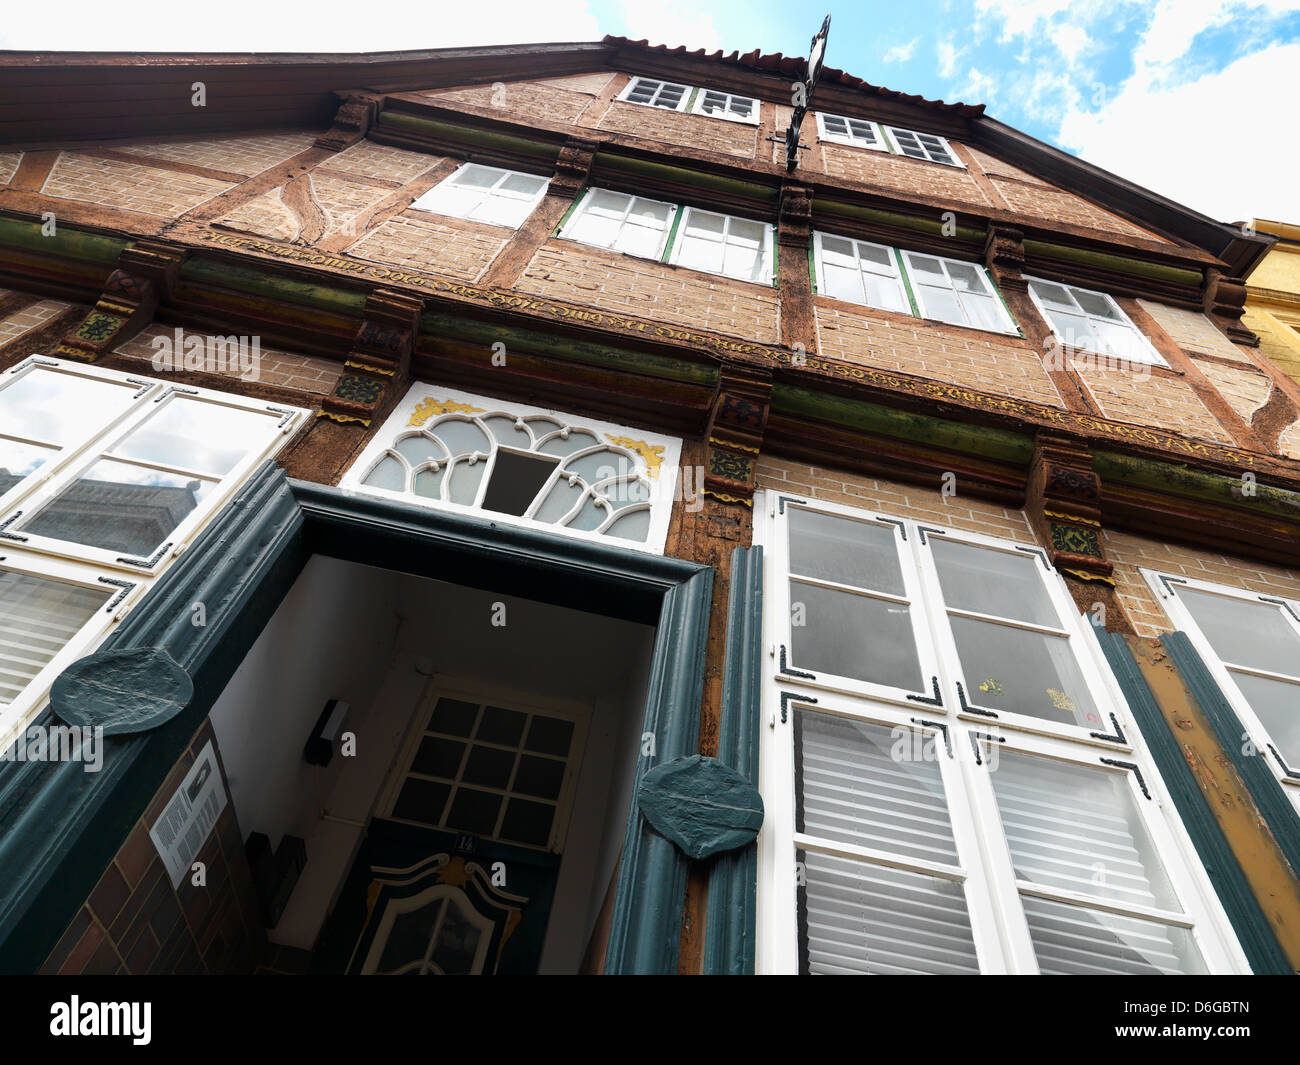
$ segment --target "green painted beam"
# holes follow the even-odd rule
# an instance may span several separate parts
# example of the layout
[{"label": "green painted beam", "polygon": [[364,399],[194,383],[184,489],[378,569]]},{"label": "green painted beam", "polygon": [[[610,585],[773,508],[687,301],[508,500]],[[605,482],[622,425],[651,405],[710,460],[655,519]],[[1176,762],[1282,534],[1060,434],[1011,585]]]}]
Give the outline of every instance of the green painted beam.
[{"label": "green painted beam", "polygon": [[1093,456],[1094,468],[1104,482],[1111,481],[1206,501],[1232,504],[1292,521],[1300,519],[1300,493],[1269,485],[1258,480],[1253,486],[1254,496],[1244,497],[1242,477],[1197,470],[1183,465],[1130,455],[1097,450]]},{"label": "green painted beam", "polygon": [[105,236],[81,231],[58,224],[56,214],[54,231],[50,236],[43,235],[43,224],[39,221],[0,216],[0,246],[96,263],[111,267],[115,267],[122,252],[130,242],[123,238]]},{"label": "green painted beam", "polygon": [[335,285],[303,281],[278,275],[272,272],[196,254],[182,264],[180,275],[187,281],[208,284],[349,316],[360,317],[364,311],[366,292]]},{"label": "green painted beam", "polygon": [[926,443],[1018,467],[1027,467],[1032,457],[1034,445],[1032,436],[998,428],[963,423],[940,417],[905,411],[833,395],[827,395],[802,387],[778,383],[772,388],[772,408],[774,412],[820,421],[872,434]]},{"label": "green painted beam", "polygon": [[396,111],[383,111],[379,117],[379,126],[401,129],[439,140],[451,140],[468,146],[506,151],[553,162],[558,157],[560,145],[550,141],[542,141]]},{"label": "green painted beam", "polygon": [[926,218],[818,197],[814,204],[814,211],[820,215],[836,215],[873,223],[908,229],[931,236],[944,237],[982,246],[986,237],[984,229],[958,225],[952,234],[945,234],[943,219]]},{"label": "green painted beam", "polygon": [[667,164],[623,156],[607,151],[602,151],[597,154],[592,171],[640,176],[686,185],[714,192],[774,204],[779,201],[780,187],[752,182],[717,174],[705,173]]},{"label": "green painted beam", "polygon": [[1101,252],[1027,239],[1023,242],[1027,257],[1040,257],[1077,263],[1197,288],[1202,285],[1203,277],[1200,271],[1164,265]]},{"label": "green painted beam", "polygon": [[453,314],[428,312],[420,317],[420,334],[450,336],[458,340],[481,341],[487,348],[497,341],[524,351],[547,355],[566,360],[712,388],[716,386],[719,374],[717,366],[592,342],[583,341],[539,331],[482,321]]}]

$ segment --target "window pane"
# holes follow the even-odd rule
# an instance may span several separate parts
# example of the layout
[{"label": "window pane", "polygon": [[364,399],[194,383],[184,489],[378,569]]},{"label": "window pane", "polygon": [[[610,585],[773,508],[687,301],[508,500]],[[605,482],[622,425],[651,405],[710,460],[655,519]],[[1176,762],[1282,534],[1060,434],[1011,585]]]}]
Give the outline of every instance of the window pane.
[{"label": "window pane", "polygon": [[666,230],[671,211],[671,206],[665,203],[640,199],[636,199],[628,215],[628,221],[637,225],[651,228],[661,231]]},{"label": "window pane", "polygon": [[1300,676],[1300,640],[1279,606],[1243,600],[1188,588],[1179,588],[1177,594],[1186,605],[1217,655],[1226,662],[1293,676]]},{"label": "window pane", "polygon": [[763,277],[763,259],[760,249],[755,247],[737,247],[729,241],[726,246],[721,272],[727,276],[744,280],[762,281],[771,279]]},{"label": "window pane", "polygon": [[764,244],[765,230],[761,223],[742,219],[732,218],[728,232],[728,242],[737,245],[751,249],[758,249]]},{"label": "window pane", "polygon": [[657,105],[673,109],[677,108],[685,94],[685,87],[666,84],[659,92],[655,101]]},{"label": "window pane", "polygon": [[535,196],[547,183],[547,179],[537,176],[518,173],[512,173],[502,184],[499,188],[531,197]]},{"label": "window pane", "polygon": [[873,274],[864,274],[863,279],[867,294],[867,304],[873,307],[911,315],[911,309],[897,280],[893,278],[886,278]]},{"label": "window pane", "polygon": [[792,652],[796,665],[816,673],[827,673],[916,692],[925,691],[908,606],[792,581],[790,587],[792,610]]},{"label": "window pane", "polygon": [[661,254],[665,238],[664,232],[640,225],[629,224],[624,226],[615,245],[618,251],[628,254],[657,259]]},{"label": "window pane", "polygon": [[44,447],[0,438],[0,495],[7,491],[57,453],[57,449]]},{"label": "window pane", "polygon": [[452,183],[463,188],[485,190],[490,188],[507,172],[501,169],[488,167],[475,164],[467,164],[455,173]]},{"label": "window pane", "polygon": [[1300,686],[1234,671],[1233,677],[1272,741],[1289,766],[1294,769],[1300,768]]},{"label": "window pane", "polygon": [[990,774],[1017,877],[1041,887],[1063,889],[1114,902],[1177,911],[1180,907],[1137,808],[1128,775],[1015,752],[1000,751],[994,769]]},{"label": "window pane", "polygon": [[1150,357],[1134,330],[1125,325],[1101,321],[1091,321],[1090,327],[1101,349],[1114,355],[1146,362]]},{"label": "window pane", "polygon": [[1089,314],[1120,321],[1120,316],[1105,296],[1074,288],[1073,293],[1080,307]]},{"label": "window pane", "polygon": [[964,263],[948,262],[948,271],[953,286],[958,292],[987,294],[987,288],[982,275],[977,267]]},{"label": "window pane", "polygon": [[0,569],[0,706],[12,703],[26,686],[62,649],[108,600],[115,591],[81,587],[45,577]]},{"label": "window pane", "polygon": [[854,120],[849,120],[849,128],[853,136],[870,144],[876,144],[876,139],[874,128],[868,123]]},{"label": "window pane", "polygon": [[701,110],[710,113],[723,113],[726,109],[727,101],[727,97],[723,94],[715,92],[707,91],[702,94],[701,105]]},{"label": "window pane", "polygon": [[593,191],[583,209],[585,213],[608,217],[621,218],[632,198],[623,194],[599,189]]},{"label": "window pane", "polygon": [[138,387],[94,380],[72,374],[49,371],[39,367],[27,372],[0,390],[0,427],[8,435],[61,446],[85,434],[88,430],[108,423],[129,405]]},{"label": "window pane", "polygon": [[506,198],[494,195],[482,201],[467,217],[487,224],[513,228],[517,228],[526,220],[532,209],[532,201]]},{"label": "window pane", "polygon": [[200,401],[173,399],[110,450],[117,457],[154,462],[219,477],[229,472],[254,448],[264,443],[278,424],[276,419],[261,413]]},{"label": "window pane", "polygon": [[968,685],[967,701],[994,710],[1022,714],[1048,721],[1099,729],[1103,724],[1066,639],[1000,624],[959,617],[949,617],[962,669]]},{"label": "window pane", "polygon": [[891,252],[887,248],[866,244],[858,244],[857,248],[859,257],[864,265],[878,268],[892,275],[896,272],[896,267]]},{"label": "window pane", "polygon": [[954,324],[966,324],[966,319],[964,313],[954,294],[947,288],[937,288],[927,285],[920,285],[918,289],[926,317]]},{"label": "window pane", "polygon": [[215,482],[109,460],[95,462],[31,519],[21,526],[26,532],[143,557],[150,555],[214,487]]},{"label": "window pane", "polygon": [[846,266],[856,266],[856,261],[852,242],[837,237],[821,236],[821,243],[824,263]]},{"label": "window pane", "polygon": [[1039,561],[1032,555],[1018,555],[934,536],[929,541],[946,603],[949,607],[1058,628],[1060,621],[1038,571]]},{"label": "window pane", "polygon": [[796,855],[805,870],[804,884],[799,887],[800,973],[810,974],[976,974],[978,965],[962,886],[939,878],[801,850]]},{"label": "window pane", "polygon": [[994,298],[971,295],[964,295],[961,300],[969,324],[974,327],[997,331],[1001,331],[1007,328],[1007,323],[1001,306],[998,300]]},{"label": "window pane", "polygon": [[1082,907],[1025,895],[1023,902],[1036,955],[1042,973],[1049,975],[1149,974],[1208,974],[1190,930],[1141,919],[1096,911]]},{"label": "window pane", "polygon": [[1037,281],[1031,281],[1030,286],[1031,290],[1040,301],[1067,309],[1073,310],[1075,306],[1064,287],[1047,282]]},{"label": "window pane", "polygon": [[829,134],[844,136],[848,135],[849,131],[848,125],[845,119],[839,117],[827,115],[823,117],[823,124],[826,131]]},{"label": "window pane", "polygon": [[939,261],[929,257],[914,255],[909,255],[908,260],[913,272],[922,283],[931,284],[945,287],[949,284]]},{"label": "window pane", "polygon": [[824,266],[820,289],[827,297],[862,304],[864,301],[864,295],[862,275],[856,267],[848,268],[827,262]]},{"label": "window pane", "polygon": [[683,231],[686,236],[711,240],[717,242],[722,241],[726,219],[721,215],[691,209]]},{"label": "window pane", "polygon": [[564,236],[599,248],[612,248],[619,235],[620,223],[617,219],[608,217],[595,213],[584,213],[576,218],[570,226],[566,227]]},{"label": "window pane", "polygon": [[954,865],[958,863],[933,736],[801,709],[795,713],[795,749],[797,753],[797,831],[838,842],[881,850],[904,857]]},{"label": "window pane", "polygon": [[865,522],[793,507],[789,510],[790,568],[792,573],[901,596],[905,594],[894,527]]}]

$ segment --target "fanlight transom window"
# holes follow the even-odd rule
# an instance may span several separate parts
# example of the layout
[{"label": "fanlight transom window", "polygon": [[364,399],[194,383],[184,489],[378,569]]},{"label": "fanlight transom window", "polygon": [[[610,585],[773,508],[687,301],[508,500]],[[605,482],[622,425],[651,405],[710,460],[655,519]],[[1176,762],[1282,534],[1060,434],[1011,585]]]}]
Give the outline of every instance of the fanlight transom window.
[{"label": "fanlight transom window", "polygon": [[443,392],[401,406],[395,416],[405,420],[390,433],[382,432],[356,465],[358,486],[519,518],[593,536],[616,538],[650,546],[658,500],[664,490],[659,478],[673,469],[666,441],[633,430],[613,431],[617,428],[527,408],[491,408],[491,400],[470,404]]}]

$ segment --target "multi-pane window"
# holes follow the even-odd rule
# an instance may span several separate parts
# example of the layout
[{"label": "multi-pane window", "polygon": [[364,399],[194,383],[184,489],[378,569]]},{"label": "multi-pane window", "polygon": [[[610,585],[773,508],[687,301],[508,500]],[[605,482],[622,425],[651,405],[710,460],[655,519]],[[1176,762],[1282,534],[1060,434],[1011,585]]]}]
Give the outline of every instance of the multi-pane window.
[{"label": "multi-pane window", "polygon": [[560,230],[561,236],[597,247],[658,260],[665,252],[672,223],[678,208],[673,204],[605,189],[588,189]]},{"label": "multi-pane window", "polygon": [[1147,339],[1109,295],[1069,285],[1028,277],[1030,295],[1040,311],[1051,326],[1057,339],[1066,349],[1079,349],[1110,357],[1122,362],[1167,365]]},{"label": "multi-pane window", "polygon": [[772,227],[764,223],[687,207],[672,250],[670,262],[695,269],[757,283],[770,283],[772,278]]},{"label": "multi-pane window", "polygon": [[756,283],[773,284],[773,228],[770,224],[603,189],[589,189],[579,200],[557,235],[599,247]]},{"label": "multi-pane window", "polygon": [[1286,599],[1184,578],[1146,572],[1146,576],[1178,627],[1186,630],[1238,714],[1254,748],[1264,756],[1293,802],[1300,808],[1300,599]]},{"label": "multi-pane window", "polygon": [[1202,869],[1191,863],[1180,823],[1159,800],[1160,776],[1106,671],[1098,644],[1039,549],[844,507],[764,494],[756,537],[765,546],[765,642],[772,650],[765,682],[760,784],[767,813],[760,837],[759,970],[817,973],[1184,973],[1245,971],[1247,965]]},{"label": "multi-pane window", "polygon": [[634,77],[620,96],[622,101],[676,110],[684,110],[692,89],[685,85],[642,77]]},{"label": "multi-pane window", "polygon": [[954,166],[962,165],[953,152],[945,138],[936,135],[888,126],[886,128],[896,147],[898,153],[916,159]]},{"label": "multi-pane window", "polygon": [[983,268],[979,265],[909,251],[903,254],[921,317],[1000,332],[1016,332],[1014,323]]},{"label": "multi-pane window", "polygon": [[394,819],[520,845],[560,851],[584,739],[586,719],[579,715],[498,702],[459,692],[454,695],[433,693],[421,730],[408,742],[402,775],[389,802],[388,816]]},{"label": "multi-pane window", "polygon": [[477,164],[468,163],[462,166],[415,201],[412,208],[495,225],[517,228],[526,220],[545,193],[549,181],[545,177]]},{"label": "multi-pane window", "polygon": [[759,102],[755,98],[706,89],[701,89],[696,96],[693,108],[695,113],[737,121],[751,123],[758,123]]},{"label": "multi-pane window", "polygon": [[818,232],[814,236],[814,265],[816,290],[823,295],[872,307],[965,326],[1012,334],[1018,331],[986,271],[976,264],[897,249],[864,241]]},{"label": "multi-pane window", "polygon": [[826,114],[818,113],[819,140],[882,151],[889,150],[876,123],[866,120]]},{"label": "multi-pane window", "polygon": [[5,748],[45,696],[54,677],[89,646],[153,579],[252,469],[280,447],[308,412],[223,394],[34,356],[0,375],[0,669],[0,749]]}]

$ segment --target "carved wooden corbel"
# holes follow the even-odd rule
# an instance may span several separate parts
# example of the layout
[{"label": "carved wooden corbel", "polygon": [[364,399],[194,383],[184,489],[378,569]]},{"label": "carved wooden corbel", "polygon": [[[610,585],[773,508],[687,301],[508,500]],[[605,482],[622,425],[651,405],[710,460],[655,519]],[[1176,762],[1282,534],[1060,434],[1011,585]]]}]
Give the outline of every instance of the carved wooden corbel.
[{"label": "carved wooden corbel", "polygon": [[707,454],[704,485],[705,495],[722,502],[752,507],[755,484],[755,470],[770,407],[772,381],[770,374],[747,367],[725,365],[722,369],[707,428]]},{"label": "carved wooden corbel", "polygon": [[131,338],[152,320],[160,301],[168,299],[186,253],[169,247],[138,241],[122,251],[116,268],[109,276],[95,305],[74,331],[63,339],[53,353],[57,357],[93,362]]},{"label": "carved wooden corbel", "polygon": [[1066,576],[1085,581],[1096,581],[1113,586],[1113,565],[1105,557],[1101,539],[1101,485],[1088,450],[1061,438],[1041,434],[1037,440],[1030,470],[1026,503],[1026,511],[1035,530],[1046,545],[1051,563]]},{"label": "carved wooden corbel", "polygon": [[1260,338],[1242,323],[1247,295],[1245,282],[1238,278],[1227,278],[1214,269],[1206,272],[1204,291],[1204,309],[1206,314],[1213,317],[1232,341],[1251,346],[1258,346]]},{"label": "carved wooden corbel", "polygon": [[376,120],[384,99],[383,95],[361,91],[350,90],[335,93],[342,102],[336,114],[331,128],[315,140],[314,147],[340,151],[364,139],[370,127]]},{"label": "carved wooden corbel", "polygon": [[423,304],[416,297],[378,288],[367,297],[363,320],[344,365],[345,369],[331,393],[323,402],[320,416],[342,424],[357,424],[368,428],[376,415],[396,398],[397,392],[408,379],[410,358]]}]

